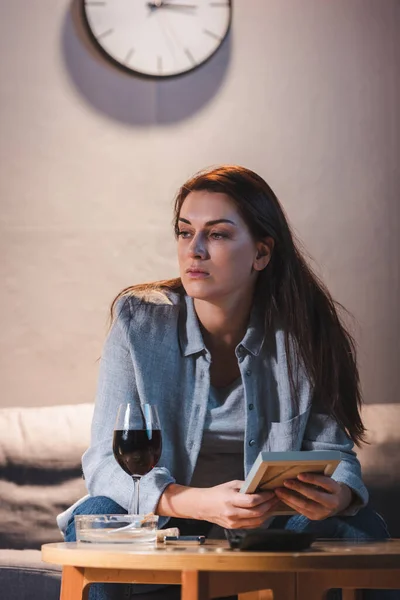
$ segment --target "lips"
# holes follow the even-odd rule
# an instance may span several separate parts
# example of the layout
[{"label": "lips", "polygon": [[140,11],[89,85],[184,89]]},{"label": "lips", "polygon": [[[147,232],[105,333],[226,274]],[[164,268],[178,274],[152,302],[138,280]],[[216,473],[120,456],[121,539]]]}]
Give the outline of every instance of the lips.
[{"label": "lips", "polygon": [[202,269],[196,268],[190,268],[186,270],[186,273],[199,274],[203,274],[208,275],[210,274],[206,271]]},{"label": "lips", "polygon": [[207,278],[210,276],[209,272],[205,271],[206,270],[196,267],[191,267],[185,270],[188,278],[193,279],[198,279],[198,280]]}]

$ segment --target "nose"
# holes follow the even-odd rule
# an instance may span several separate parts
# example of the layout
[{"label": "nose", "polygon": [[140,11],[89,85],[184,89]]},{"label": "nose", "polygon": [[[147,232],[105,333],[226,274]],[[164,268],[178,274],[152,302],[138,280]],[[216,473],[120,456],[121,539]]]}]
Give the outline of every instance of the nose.
[{"label": "nose", "polygon": [[207,256],[207,251],[205,243],[204,237],[196,234],[193,238],[189,248],[190,255],[192,258],[196,258],[204,260]]}]

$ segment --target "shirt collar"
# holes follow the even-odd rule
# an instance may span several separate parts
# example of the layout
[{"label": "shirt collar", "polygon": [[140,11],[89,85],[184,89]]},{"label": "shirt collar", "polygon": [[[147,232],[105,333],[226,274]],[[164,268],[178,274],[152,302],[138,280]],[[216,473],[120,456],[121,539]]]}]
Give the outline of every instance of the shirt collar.
[{"label": "shirt collar", "polygon": [[179,336],[181,349],[184,356],[187,356],[205,351],[206,349],[200,329],[200,326],[194,306],[193,298],[189,297],[188,295],[184,294],[182,302],[182,308],[180,316],[179,329]]},{"label": "shirt collar", "polygon": [[[181,349],[184,356],[188,356],[194,354],[206,351],[206,347],[202,336],[198,319],[194,306],[193,298],[184,294],[182,301],[182,308],[179,321],[179,337]],[[261,302],[254,302],[251,312],[248,327],[243,339],[239,345],[243,347],[250,353],[256,356],[259,354],[263,345],[266,333],[264,311]]]},{"label": "shirt collar", "polygon": [[247,351],[255,356],[259,354],[262,348],[266,334],[265,325],[265,311],[261,302],[256,300],[253,305],[250,316],[248,328],[243,339],[239,345],[243,346]]}]

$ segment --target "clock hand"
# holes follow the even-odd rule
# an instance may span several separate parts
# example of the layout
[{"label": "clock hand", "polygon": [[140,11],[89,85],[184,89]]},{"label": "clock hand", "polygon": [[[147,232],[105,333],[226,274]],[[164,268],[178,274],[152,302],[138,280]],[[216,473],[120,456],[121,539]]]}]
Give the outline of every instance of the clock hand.
[{"label": "clock hand", "polygon": [[178,4],[166,2],[165,2],[160,6],[170,8],[188,8],[193,9],[197,8],[197,5],[191,4]]},{"label": "clock hand", "polygon": [[191,4],[177,4],[165,2],[160,2],[153,1],[155,2],[147,2],[147,6],[152,9],[155,8],[174,8],[193,9],[197,8],[197,5]]}]

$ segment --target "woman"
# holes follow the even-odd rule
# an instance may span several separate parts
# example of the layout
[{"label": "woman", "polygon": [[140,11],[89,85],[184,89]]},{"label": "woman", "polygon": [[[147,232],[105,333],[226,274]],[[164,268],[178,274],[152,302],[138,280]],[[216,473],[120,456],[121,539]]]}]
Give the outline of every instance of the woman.
[{"label": "woman", "polygon": [[[118,404],[125,401],[150,402],[158,406],[163,433],[163,452],[158,466],[140,481],[140,512],[160,514],[160,526],[176,524],[184,531],[220,536],[222,528],[252,528],[270,524],[273,507],[281,500],[298,512],[298,516],[274,518],[273,527],[313,531],[324,537],[388,538],[384,521],[367,507],[368,495],[353,446],[363,442],[365,431],[360,415],[361,397],[353,340],[339,318],[335,302],[302,257],[277,198],[265,181],[253,172],[238,166],[224,166],[198,173],[180,188],[174,205],[180,279],[130,287],[119,294],[112,306],[113,323],[102,357],[91,444],[83,459],[83,469],[90,497],[72,507],[60,520],[69,541],[75,538],[73,515],[92,513],[119,513],[132,510],[132,479],[117,465],[112,452],[112,434]],[[272,451],[338,449],[346,455],[331,478],[311,473],[286,482],[284,488],[244,496],[237,491],[261,449]],[[179,589],[130,586],[133,598],[178,598]],[[120,587],[95,586],[99,598],[124,597]],[[385,597],[372,591],[369,597]]]}]

